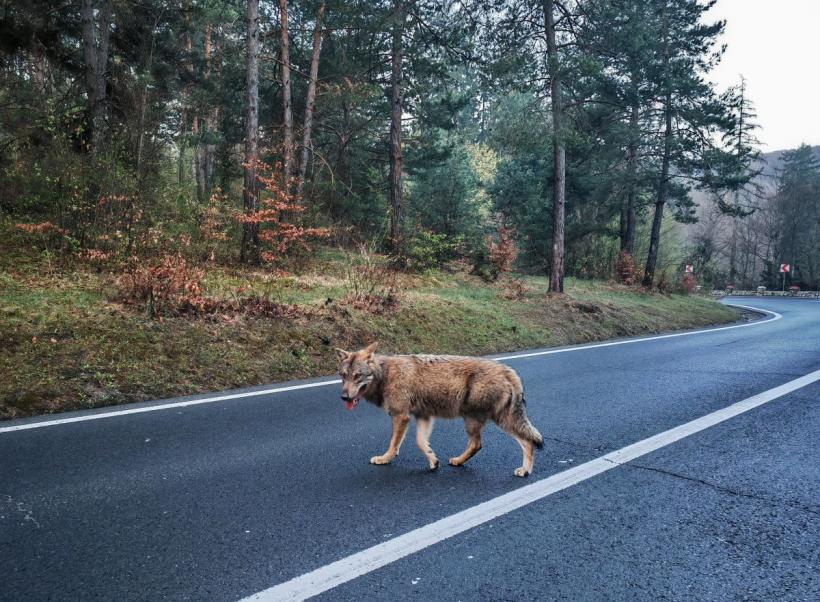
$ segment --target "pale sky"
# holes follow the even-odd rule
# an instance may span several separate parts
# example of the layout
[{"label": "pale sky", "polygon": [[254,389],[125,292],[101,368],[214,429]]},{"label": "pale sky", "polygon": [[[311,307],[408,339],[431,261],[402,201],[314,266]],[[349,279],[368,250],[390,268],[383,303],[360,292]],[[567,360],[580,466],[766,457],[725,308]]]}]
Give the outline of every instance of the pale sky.
[{"label": "pale sky", "polygon": [[717,4],[708,14],[712,20],[725,19],[727,23],[723,41],[728,47],[721,62],[711,75],[721,91],[738,82],[741,73],[747,80],[748,92],[755,106],[760,127],[757,134],[765,152],[797,147],[802,141],[812,145],[820,145],[820,20],[820,0],[718,0]]}]

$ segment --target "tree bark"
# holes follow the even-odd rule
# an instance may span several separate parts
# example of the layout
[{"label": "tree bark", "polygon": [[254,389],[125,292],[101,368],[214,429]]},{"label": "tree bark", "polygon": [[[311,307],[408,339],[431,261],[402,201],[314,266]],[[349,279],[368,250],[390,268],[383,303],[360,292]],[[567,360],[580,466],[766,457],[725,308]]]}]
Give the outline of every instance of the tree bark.
[{"label": "tree bark", "polygon": [[193,138],[197,141],[194,149],[193,164],[195,183],[196,183],[197,199],[200,203],[204,202],[204,193],[203,170],[201,146],[201,142],[200,121],[199,116],[195,114],[192,120],[191,130]]},{"label": "tree bark", "polygon": [[100,132],[102,125],[103,107],[105,103],[105,72],[108,61],[108,43],[111,21],[111,10],[107,1],[100,10],[100,29],[99,40],[95,31],[94,18],[94,0],[83,0],[80,12],[83,34],[83,57],[85,76],[85,87],[88,98],[87,117],[86,144],[91,154],[95,155],[98,149]]},{"label": "tree bark", "polygon": [[284,133],[283,140],[283,172],[286,184],[289,188],[293,170],[293,122],[291,92],[288,23],[287,0],[279,0],[280,18],[281,64]]},{"label": "tree bark", "polygon": [[402,43],[405,15],[402,0],[395,0],[394,7],[391,55],[391,119],[389,152],[390,170],[389,174],[390,186],[391,219],[390,234],[391,249],[394,255],[401,256],[403,248],[402,234],[403,220],[402,175],[402,114],[403,110],[402,83]]},{"label": "tree bark", "polygon": [[622,214],[620,250],[633,255],[634,251],[636,222],[636,208],[638,148],[640,137],[639,124],[640,110],[637,86],[633,86],[633,98],[631,99],[629,129],[629,141],[627,151],[627,192]]},{"label": "tree bark", "polygon": [[44,45],[37,39],[35,34],[32,32],[31,41],[31,45],[29,57],[29,70],[32,81],[37,92],[44,97],[51,92],[48,83],[48,62],[45,51]]},{"label": "tree bark", "polygon": [[155,19],[151,34],[151,38],[148,55],[142,66],[142,70],[144,74],[139,95],[138,108],[138,120],[135,171],[137,175],[138,189],[142,188],[144,146],[145,136],[145,124],[149,94],[148,84],[149,76],[152,70],[155,46],[155,35],[160,17],[158,13]]},{"label": "tree bark", "polygon": [[81,16],[83,43],[83,53],[85,76],[86,91],[92,101],[96,91],[96,70],[97,66],[96,45],[94,29],[94,13],[93,0],[83,0],[81,7]]},{"label": "tree bark", "polygon": [[732,231],[730,241],[729,266],[729,283],[736,286],[736,281],[738,274],[737,263],[738,265],[737,252],[737,233],[738,225],[736,219],[732,218]]},{"label": "tree bark", "polygon": [[178,148],[179,155],[177,160],[178,164],[177,166],[178,174],[177,178],[179,186],[182,186],[185,180],[184,167],[184,156],[186,148],[187,122],[187,109],[184,105],[185,101],[183,97],[183,106],[180,115],[180,126]]},{"label": "tree bark", "polygon": [[109,47],[111,23],[111,5],[110,0],[105,0],[100,11],[99,38],[97,58],[96,81],[96,98],[98,114],[98,119],[102,119],[104,115],[107,95],[107,68],[109,53]]},{"label": "tree bark", "polygon": [[[192,46],[191,31],[191,20],[192,4],[191,0],[184,0],[183,9],[185,26],[181,36],[181,44],[183,48],[183,69],[187,79],[182,92],[182,107],[180,123],[180,133],[178,167],[178,181],[181,186],[185,181],[185,153],[187,145],[188,123],[189,112],[194,113],[190,107],[191,85],[193,78]],[[195,113],[191,127],[196,119]]]},{"label": "tree bark", "polygon": [[[219,103],[211,99],[209,108],[204,119],[204,131],[205,139],[200,145],[199,153],[200,175],[203,200],[207,200],[213,190],[216,149],[216,144],[214,140],[218,128],[220,108]],[[205,28],[204,43],[204,58],[205,62],[204,79],[208,83],[214,73],[219,77],[221,70],[221,38],[215,33],[212,25],[208,24]]]},{"label": "tree bark", "polygon": [[[249,216],[258,210],[258,186],[256,169],[258,158],[258,130],[259,108],[258,104],[259,66],[259,27],[258,0],[247,0],[246,15],[246,48],[247,62],[246,69],[244,181],[243,196],[245,216]],[[258,225],[253,222],[243,223],[243,236],[241,252],[241,261],[255,263],[259,261]]]},{"label": "tree bark", "polygon": [[[208,154],[207,147],[211,132],[210,113],[210,109],[205,109],[200,128],[200,135],[196,150],[198,174],[197,173],[198,195],[200,202],[206,202],[209,195],[208,174]],[[206,88],[210,79],[211,69],[212,37],[212,25],[208,23],[204,26],[203,45],[203,59],[204,65],[203,74],[203,78]]]},{"label": "tree bark", "polygon": [[665,204],[667,200],[671,147],[672,118],[671,95],[667,94],[664,111],[665,117],[664,146],[657,198],[655,206],[645,273],[642,284],[649,289],[653,286],[659,248],[661,226]]},{"label": "tree bark", "polygon": [[552,247],[549,292],[563,293],[564,267],[565,206],[565,183],[566,169],[564,123],[564,111],[561,84],[560,64],[558,59],[554,18],[554,0],[545,0],[544,5],[545,31],[547,42],[548,64],[551,92],[553,139],[553,204]]},{"label": "tree bark", "polygon": [[662,9],[663,62],[664,94],[664,114],[665,126],[663,138],[663,150],[661,170],[650,238],[650,242],[642,285],[650,289],[653,285],[659,247],[661,226],[665,204],[667,200],[672,138],[672,100],[669,67],[669,53],[667,1],[665,0]]},{"label": "tree bark", "polygon": [[322,21],[326,5],[323,1],[317,12],[313,35],[313,39],[310,70],[303,124],[303,136],[301,148],[301,159],[298,172],[296,187],[296,193],[298,197],[302,196],[305,177],[311,148],[311,136],[313,113],[315,103],[319,63],[322,39]]}]

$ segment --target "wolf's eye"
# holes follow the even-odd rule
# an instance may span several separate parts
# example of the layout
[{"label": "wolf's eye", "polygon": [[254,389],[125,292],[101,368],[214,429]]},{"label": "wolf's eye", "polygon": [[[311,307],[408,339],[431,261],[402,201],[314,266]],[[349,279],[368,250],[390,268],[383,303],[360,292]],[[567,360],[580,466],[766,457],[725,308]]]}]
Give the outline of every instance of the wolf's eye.
[{"label": "wolf's eye", "polygon": [[362,376],[360,372],[355,372],[353,376],[354,379],[357,380]]}]

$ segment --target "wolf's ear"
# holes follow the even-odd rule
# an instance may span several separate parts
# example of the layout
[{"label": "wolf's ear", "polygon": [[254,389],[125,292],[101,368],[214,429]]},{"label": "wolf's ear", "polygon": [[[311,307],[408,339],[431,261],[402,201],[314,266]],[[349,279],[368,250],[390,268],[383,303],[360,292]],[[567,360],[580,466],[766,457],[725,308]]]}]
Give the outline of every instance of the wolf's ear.
[{"label": "wolf's ear", "polygon": [[374,342],[366,346],[363,350],[368,358],[372,356],[378,346],[378,342]]},{"label": "wolf's ear", "polygon": [[339,348],[335,348],[335,350],[336,354],[340,361],[342,361],[348,358],[350,354],[350,352],[344,350]]}]

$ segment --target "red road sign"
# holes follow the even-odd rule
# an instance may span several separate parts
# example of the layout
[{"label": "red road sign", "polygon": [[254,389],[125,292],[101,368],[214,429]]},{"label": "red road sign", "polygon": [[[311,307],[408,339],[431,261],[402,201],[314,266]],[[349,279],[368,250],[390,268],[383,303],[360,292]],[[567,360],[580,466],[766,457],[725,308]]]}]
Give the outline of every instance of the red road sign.
[{"label": "red road sign", "polygon": [[689,264],[688,264],[686,265],[685,266],[685,273],[692,273],[694,272],[693,265]]},{"label": "red road sign", "polygon": [[783,273],[787,273],[790,272],[790,264],[786,263],[781,263],[780,266],[779,272]]}]

